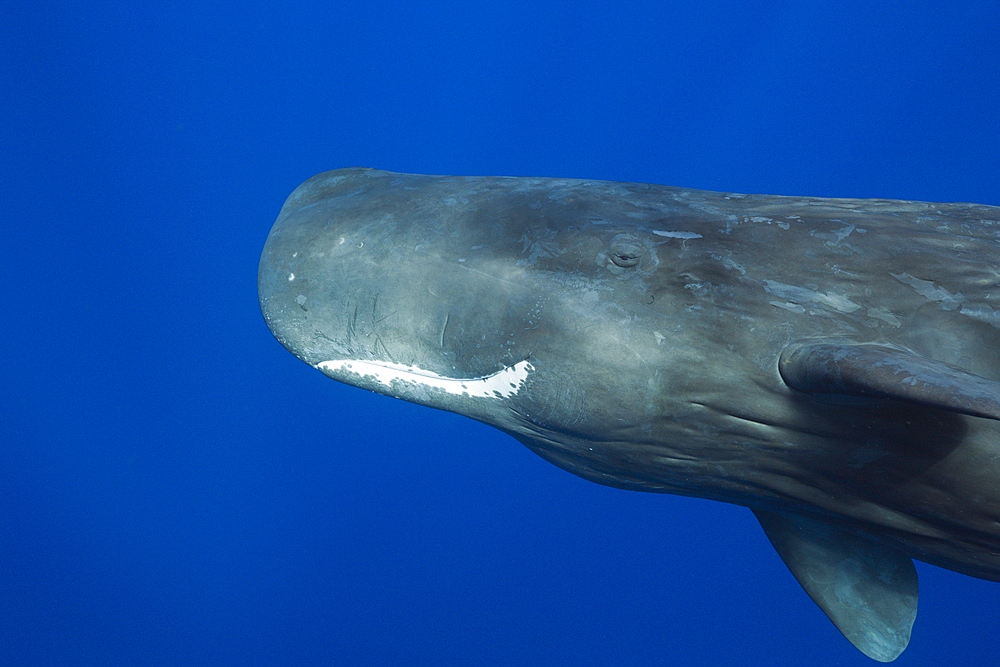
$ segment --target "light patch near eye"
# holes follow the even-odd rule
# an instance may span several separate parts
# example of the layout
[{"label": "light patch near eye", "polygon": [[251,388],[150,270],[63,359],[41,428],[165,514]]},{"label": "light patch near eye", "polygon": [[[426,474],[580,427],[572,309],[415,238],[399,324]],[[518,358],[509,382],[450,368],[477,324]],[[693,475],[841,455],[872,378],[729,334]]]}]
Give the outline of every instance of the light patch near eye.
[{"label": "light patch near eye", "polygon": [[660,236],[669,238],[692,239],[703,238],[703,235],[697,233],[686,231],[669,231],[653,230],[653,234]]},{"label": "light patch near eye", "polygon": [[454,395],[489,398],[508,398],[517,394],[530,372],[535,370],[529,361],[525,360],[485,377],[462,379],[449,378],[415,367],[398,364],[360,360],[331,360],[316,364],[317,368],[328,373],[349,372],[365,377],[372,377],[380,384],[389,389],[396,382],[404,382],[441,390]]}]

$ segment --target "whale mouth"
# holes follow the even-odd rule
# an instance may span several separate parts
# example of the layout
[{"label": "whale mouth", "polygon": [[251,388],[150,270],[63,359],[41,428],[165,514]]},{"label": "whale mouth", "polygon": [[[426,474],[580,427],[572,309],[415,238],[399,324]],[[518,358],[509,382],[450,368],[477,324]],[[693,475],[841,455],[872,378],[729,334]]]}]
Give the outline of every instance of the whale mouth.
[{"label": "whale mouth", "polygon": [[526,359],[490,375],[473,378],[449,378],[418,367],[386,362],[363,360],[330,360],[316,364],[316,368],[335,379],[350,383],[348,376],[355,375],[365,379],[373,379],[376,385],[389,393],[400,384],[416,385],[428,389],[440,390],[452,395],[504,399],[516,396],[535,367]]}]

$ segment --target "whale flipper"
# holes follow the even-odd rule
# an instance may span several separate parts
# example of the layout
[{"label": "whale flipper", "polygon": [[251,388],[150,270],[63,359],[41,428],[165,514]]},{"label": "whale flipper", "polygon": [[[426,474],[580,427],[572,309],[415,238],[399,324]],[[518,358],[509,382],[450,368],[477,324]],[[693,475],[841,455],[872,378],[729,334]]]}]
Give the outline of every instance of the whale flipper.
[{"label": "whale flipper", "polygon": [[1000,382],[979,376],[954,366],[893,347],[869,344],[835,343],[819,341],[807,341],[790,345],[781,352],[778,368],[783,380],[791,388],[812,394],[829,394],[897,400],[979,417],[1000,420]]},{"label": "whale flipper", "polygon": [[910,558],[899,552],[851,532],[814,520],[755,510],[755,515],[775,549],[803,588],[850,642],[869,657],[884,662],[892,661],[907,647],[917,610],[918,584],[916,571]]}]

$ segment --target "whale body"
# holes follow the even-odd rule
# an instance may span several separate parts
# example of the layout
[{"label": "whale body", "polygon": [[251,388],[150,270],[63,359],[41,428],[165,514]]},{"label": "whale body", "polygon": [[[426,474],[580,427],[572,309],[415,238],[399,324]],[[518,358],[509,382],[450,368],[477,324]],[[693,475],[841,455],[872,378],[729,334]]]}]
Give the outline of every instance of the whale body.
[{"label": "whale body", "polygon": [[906,648],[918,605],[914,558],[978,578],[1000,581],[1000,206],[730,194],[655,185],[588,180],[410,175],[367,169],[343,169],[314,176],[289,195],[266,241],[257,276],[261,310],[274,337],[297,357],[335,380],[430,407],[457,412],[498,428],[561,468],[595,482],[625,489],[702,497],[749,507],[791,572],[849,641],[875,660],[891,661]]}]

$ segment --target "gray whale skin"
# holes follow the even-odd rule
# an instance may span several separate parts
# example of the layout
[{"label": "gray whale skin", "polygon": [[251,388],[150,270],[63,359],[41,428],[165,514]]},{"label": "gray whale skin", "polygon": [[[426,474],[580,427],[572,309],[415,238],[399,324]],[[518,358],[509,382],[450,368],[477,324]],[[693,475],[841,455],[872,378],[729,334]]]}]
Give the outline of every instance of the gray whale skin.
[{"label": "gray whale skin", "polygon": [[727,194],[647,184],[543,178],[457,177],[400,174],[368,169],[343,169],[314,176],[289,195],[266,241],[258,271],[259,300],[266,323],[278,341],[298,358],[338,381],[434,408],[460,413],[507,432],[543,458],[583,478],[622,489],[691,495],[749,507],[795,578],[850,642],[872,659],[891,662],[907,647],[918,601],[914,558],[981,579],[1000,581],[1000,208],[986,205]]}]

